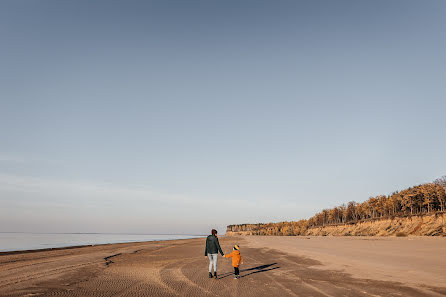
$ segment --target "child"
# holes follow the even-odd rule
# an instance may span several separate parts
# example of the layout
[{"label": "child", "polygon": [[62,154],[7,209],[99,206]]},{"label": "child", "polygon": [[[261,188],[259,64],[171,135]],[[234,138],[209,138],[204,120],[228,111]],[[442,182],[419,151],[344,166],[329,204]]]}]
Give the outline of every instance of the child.
[{"label": "child", "polygon": [[232,256],[232,265],[234,268],[234,277],[235,279],[239,278],[239,265],[242,264],[243,264],[243,260],[240,254],[239,247],[240,246],[236,245],[233,248],[233,252],[229,254],[224,255],[225,258],[231,258]]}]

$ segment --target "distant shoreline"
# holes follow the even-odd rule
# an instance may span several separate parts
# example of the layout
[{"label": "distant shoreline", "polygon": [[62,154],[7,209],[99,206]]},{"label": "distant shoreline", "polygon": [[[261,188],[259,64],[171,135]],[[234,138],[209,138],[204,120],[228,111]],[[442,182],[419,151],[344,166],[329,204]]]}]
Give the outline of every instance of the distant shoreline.
[{"label": "distant shoreline", "polygon": [[[60,244],[55,244],[52,247],[15,249],[0,251],[0,256],[5,255],[24,254],[49,251],[65,250],[79,248],[83,248],[97,246],[102,246],[118,244],[122,244],[141,243],[161,241],[184,240],[189,239],[202,238],[206,235],[197,235],[175,234],[136,234],[114,233],[40,233],[18,232],[0,232],[0,234],[17,234],[50,235],[124,235],[135,236],[139,235],[146,236],[154,236],[155,238],[151,239],[147,239],[141,238],[141,240],[128,240],[122,239],[122,241],[117,240],[117,241],[90,243],[68,244],[66,245],[62,243]],[[159,236],[166,236],[166,238],[159,238]]]},{"label": "distant shoreline", "polygon": [[96,234],[115,235],[154,235],[152,236],[158,235],[177,236],[181,235],[188,236],[204,236],[206,235],[190,234],[181,234],[159,233],[128,233],[116,232],[118,233],[110,232],[32,232],[12,231],[0,231],[0,234],[62,234],[83,235],[81,234],[90,235]]},{"label": "distant shoreline", "polygon": [[194,239],[199,238],[203,238],[201,237],[189,237],[191,238],[175,239],[165,239],[159,240],[137,241],[132,242],[110,243],[95,244],[87,245],[78,245],[62,247],[49,248],[39,249],[17,250],[13,251],[8,251],[0,252],[0,256],[4,255],[8,255],[25,254],[42,252],[53,251],[85,248],[99,246],[120,245],[136,243],[147,243],[151,242],[170,241],[176,241]]}]

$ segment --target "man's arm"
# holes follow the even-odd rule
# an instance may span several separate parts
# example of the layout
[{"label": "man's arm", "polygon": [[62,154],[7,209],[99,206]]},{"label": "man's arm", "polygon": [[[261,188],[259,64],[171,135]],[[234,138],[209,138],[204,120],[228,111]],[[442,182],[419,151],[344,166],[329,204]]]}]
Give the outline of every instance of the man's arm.
[{"label": "man's arm", "polygon": [[205,256],[207,256],[208,252],[207,254],[208,248],[208,240],[206,239],[205,252]]}]

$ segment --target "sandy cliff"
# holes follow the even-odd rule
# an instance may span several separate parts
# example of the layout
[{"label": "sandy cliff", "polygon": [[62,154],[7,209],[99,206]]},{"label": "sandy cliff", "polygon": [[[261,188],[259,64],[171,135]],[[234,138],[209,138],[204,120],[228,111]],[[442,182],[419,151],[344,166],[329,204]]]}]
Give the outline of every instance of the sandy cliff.
[{"label": "sandy cliff", "polygon": [[[302,235],[325,236],[408,236],[412,235],[417,236],[446,236],[446,213],[437,213],[435,214],[418,216],[387,218],[374,220],[372,221],[359,222],[355,224],[329,225],[321,227],[310,227],[305,230],[298,232]],[[283,235],[282,228],[284,227],[279,227],[274,224],[241,224],[237,225],[228,225],[226,235]]]}]

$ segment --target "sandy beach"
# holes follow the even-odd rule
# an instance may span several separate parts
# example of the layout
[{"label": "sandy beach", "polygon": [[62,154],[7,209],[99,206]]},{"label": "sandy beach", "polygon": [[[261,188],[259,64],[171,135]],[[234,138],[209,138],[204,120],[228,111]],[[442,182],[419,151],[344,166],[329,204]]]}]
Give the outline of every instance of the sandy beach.
[{"label": "sandy beach", "polygon": [[208,260],[204,256],[204,239],[193,239],[153,242],[116,244],[33,252],[7,253],[0,254],[0,296],[285,296],[446,296],[446,265],[445,260],[446,238],[367,238],[321,237],[221,237],[220,241],[224,251],[229,252],[233,243],[239,243],[245,262],[241,267],[241,279],[233,280],[230,260],[219,258],[219,279],[209,279],[207,275]]}]

